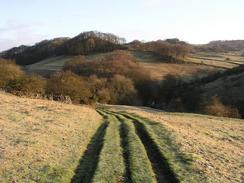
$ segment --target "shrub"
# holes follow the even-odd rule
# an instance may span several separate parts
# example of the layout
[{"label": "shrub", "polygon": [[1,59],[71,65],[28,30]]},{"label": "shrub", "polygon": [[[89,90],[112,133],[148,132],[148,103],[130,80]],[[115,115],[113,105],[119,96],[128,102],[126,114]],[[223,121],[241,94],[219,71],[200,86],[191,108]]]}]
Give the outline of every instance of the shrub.
[{"label": "shrub", "polygon": [[183,86],[180,92],[180,96],[182,100],[184,107],[187,112],[195,112],[199,111],[199,110],[201,103],[201,89],[197,87],[193,86]]},{"label": "shrub", "polygon": [[5,89],[10,81],[18,78],[24,75],[24,74],[20,67],[16,65],[13,61],[2,59],[0,59],[0,88],[1,88]]},{"label": "shrub", "polygon": [[205,114],[217,116],[222,117],[228,117],[239,118],[240,116],[238,109],[230,106],[225,106],[220,100],[217,96],[215,96],[211,98],[210,102],[209,102],[203,106],[202,112]]},{"label": "shrub", "polygon": [[185,108],[184,106],[181,98],[175,98],[177,99],[172,99],[168,105],[167,107],[167,111],[174,112],[185,112]]},{"label": "shrub", "polygon": [[90,102],[91,93],[90,93],[88,84],[87,83],[84,79],[77,75],[69,71],[65,72],[60,72],[53,75],[51,77],[48,81],[47,86],[47,93],[50,94],[61,96],[68,96],[71,98],[72,102],[79,103],[86,103],[86,104]]},{"label": "shrub", "polygon": [[238,101],[236,105],[238,108],[240,114],[243,119],[244,117],[244,101],[242,100],[240,101]]},{"label": "shrub", "polygon": [[41,95],[45,93],[46,85],[46,80],[40,76],[38,75],[24,75],[20,77],[12,80],[9,83],[7,87],[7,90],[12,93],[19,95],[36,95],[41,94]]},{"label": "shrub", "polygon": [[[75,73],[81,76],[89,77],[96,74],[98,78],[111,78],[116,75],[122,75],[132,80],[138,93],[138,94],[143,101],[143,103],[150,103],[153,93],[153,82],[151,78],[150,72],[138,64],[130,53],[126,51],[114,51],[114,52],[107,54],[103,57],[95,58],[95,60],[89,62],[85,62],[83,57],[77,57],[74,60],[67,63],[64,69],[65,71],[70,70]],[[93,96],[98,96],[94,95],[93,91]]]},{"label": "shrub", "polygon": [[110,80],[109,87],[111,99],[111,103],[116,104],[132,104],[135,102],[136,96],[136,91],[133,84],[132,80],[121,75],[116,75]]},{"label": "shrub", "polygon": [[75,58],[70,61],[65,63],[64,68],[62,68],[66,71],[70,70],[71,71],[75,73],[78,73],[79,70],[76,70],[79,68],[76,66],[82,65],[85,61],[85,57],[80,55],[80,56],[73,57]]},{"label": "shrub", "polygon": [[95,74],[99,77],[108,78],[112,77],[115,75],[123,75],[132,79],[132,81],[141,79],[148,78],[149,72],[142,67],[137,63],[135,61],[131,54],[125,51],[115,51],[109,54],[108,54],[103,57],[95,58],[93,61],[87,62],[84,61],[83,57],[78,57],[74,60],[67,63],[66,67],[64,67],[64,70],[70,70],[75,73],[82,76],[87,76],[87,77],[91,76]]},{"label": "shrub", "polygon": [[110,92],[108,88],[102,88],[102,89],[98,91],[97,95],[98,99],[99,102],[105,104],[106,103],[110,103],[111,99]]},{"label": "shrub", "polygon": [[147,79],[143,80],[140,80],[135,82],[135,87],[137,91],[138,95],[139,99],[140,98],[142,105],[151,106],[151,107],[155,107],[155,102],[159,101],[158,92],[159,94],[159,82],[151,79]]},{"label": "shrub", "polygon": [[166,104],[167,106],[169,103],[175,95],[178,88],[181,84],[181,80],[175,76],[173,75],[166,75],[162,81],[160,86],[159,93],[160,102],[162,102]]},{"label": "shrub", "polygon": [[[93,101],[100,102],[100,100],[102,100],[104,104],[105,101],[109,102],[107,101],[109,100],[105,100],[101,99],[102,98],[98,96],[103,93],[98,94],[100,93],[98,92],[102,92],[100,91],[107,87],[107,79],[102,78],[98,78],[96,75],[92,75],[92,76],[88,78],[89,88],[91,94],[91,98]],[[107,99],[111,97],[106,97]]]}]

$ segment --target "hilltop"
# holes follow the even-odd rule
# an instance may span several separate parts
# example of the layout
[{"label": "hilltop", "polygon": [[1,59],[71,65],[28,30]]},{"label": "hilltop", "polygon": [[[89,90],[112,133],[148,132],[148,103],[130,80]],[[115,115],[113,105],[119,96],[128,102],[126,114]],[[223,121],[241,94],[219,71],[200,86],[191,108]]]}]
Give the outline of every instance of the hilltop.
[{"label": "hilltop", "polygon": [[115,49],[121,48],[121,45],[125,43],[124,39],[109,33],[104,33],[93,31],[85,32],[78,35],[73,38],[57,38],[50,40],[45,40],[38,43],[32,46],[23,46],[13,48],[5,51],[1,53],[2,57],[15,60],[17,64],[22,65],[27,65],[31,64],[36,63],[44,59],[51,57],[65,55],[85,55],[90,53],[99,52],[107,52],[111,51]]}]

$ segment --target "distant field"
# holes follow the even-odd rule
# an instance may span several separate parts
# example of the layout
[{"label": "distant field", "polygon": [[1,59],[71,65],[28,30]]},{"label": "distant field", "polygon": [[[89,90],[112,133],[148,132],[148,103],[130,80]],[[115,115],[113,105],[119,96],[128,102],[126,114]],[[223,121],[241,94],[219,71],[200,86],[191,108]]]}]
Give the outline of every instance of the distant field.
[{"label": "distant field", "polygon": [[[208,75],[209,73],[213,73],[224,69],[205,65],[195,64],[187,63],[189,64],[183,64],[169,63],[161,57],[149,52],[139,52],[131,51],[132,55],[136,58],[137,62],[150,71],[153,78],[161,80],[164,76],[170,74],[178,76],[183,76],[185,80],[190,80],[194,77],[201,78]],[[25,70],[30,73],[36,73],[44,75],[48,75],[54,72],[62,70],[64,64],[73,58],[72,56],[60,56],[58,57],[53,57],[25,67]],[[91,61],[96,58],[106,55],[106,52],[101,54],[95,54],[86,56],[87,61]]]},{"label": "distant field", "polygon": [[[244,143],[244,131],[243,120],[238,120],[226,118],[220,118],[209,116],[189,114],[179,113],[168,113],[157,110],[153,110],[149,108],[145,108],[125,106],[110,106],[109,108],[115,111],[124,111],[135,114],[155,122],[162,124],[169,133],[169,137],[173,139],[172,144],[173,142],[175,148],[178,147],[180,152],[191,157],[191,166],[195,168],[198,171],[192,176],[198,176],[204,178],[207,180],[199,182],[210,182],[223,183],[234,182],[236,183],[243,182],[243,173],[244,153],[243,149]],[[155,130],[159,129],[155,123]],[[190,170],[187,175],[192,173]],[[181,174],[181,171],[177,172]]]},{"label": "distant field", "polygon": [[221,68],[226,68],[228,69],[236,67],[240,65],[244,64],[244,57],[242,57],[241,58],[240,53],[210,53],[198,52],[200,53],[191,54],[184,60],[187,62],[201,64],[218,67]]},{"label": "distant field", "polygon": [[192,80],[192,78],[196,79],[197,78],[201,78],[206,76],[210,74],[210,73],[214,73],[223,69],[205,65],[193,64],[189,63],[187,64],[181,63],[183,64],[172,63],[168,63],[168,60],[165,60],[161,57],[152,53],[148,52],[131,51],[132,55],[135,57],[139,64],[146,68],[150,71],[153,78],[157,80],[160,80],[165,76],[169,74],[176,76],[181,77],[185,80],[188,81]]},{"label": "distant field", "polygon": [[102,123],[102,119],[94,109],[83,106],[68,105],[49,101],[33,99],[20,98],[4,93],[0,93],[0,180],[1,183],[10,182],[55,182],[59,183],[64,182],[69,182],[76,173],[75,171],[79,163],[79,161],[85,153],[87,147],[92,137]]},{"label": "distant field", "polygon": [[216,73],[214,72],[219,71],[223,69],[219,69],[209,66],[202,65],[188,64],[184,64],[156,63],[140,63],[142,66],[150,70],[153,78],[159,80],[163,78],[165,76],[169,74],[180,77],[182,77],[183,80],[188,81],[193,80],[191,79],[201,78],[207,76],[211,73]]},{"label": "distant field", "polygon": [[29,73],[37,73],[43,75],[47,75],[52,73],[58,71],[62,70],[63,67],[66,62],[70,61],[73,57],[71,56],[59,56],[57,57],[52,57],[41,61],[34,64],[29,65],[24,67],[24,70]]}]

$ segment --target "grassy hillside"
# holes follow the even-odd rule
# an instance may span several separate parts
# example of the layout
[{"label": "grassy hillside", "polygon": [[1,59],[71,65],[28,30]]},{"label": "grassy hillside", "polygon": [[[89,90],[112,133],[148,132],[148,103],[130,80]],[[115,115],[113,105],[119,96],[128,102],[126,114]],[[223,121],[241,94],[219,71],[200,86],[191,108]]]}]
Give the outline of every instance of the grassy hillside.
[{"label": "grassy hillside", "polygon": [[93,109],[83,106],[68,105],[44,100],[20,98],[0,92],[0,104],[1,108],[0,115],[0,160],[1,164],[0,171],[0,182],[70,182],[99,183],[132,182],[136,183],[147,182],[157,183],[166,182],[174,183],[203,182],[241,182],[241,169],[244,154],[242,150],[244,137],[243,121],[226,118],[219,118],[201,115],[164,113],[162,111],[145,108],[122,106],[107,106],[97,109],[98,113]]},{"label": "grassy hillside", "polygon": [[232,105],[238,106],[240,112],[243,117],[244,115],[244,97],[243,93],[244,89],[244,72],[242,71],[243,72],[239,72],[226,75],[227,76],[220,77],[213,81],[202,85],[202,94],[203,100],[206,100],[214,96],[218,96],[221,100],[222,101],[227,104]]},{"label": "grassy hillside", "polygon": [[57,57],[51,57],[47,59],[45,59],[41,61],[34,64],[33,64],[23,67],[26,72],[29,73],[35,73],[43,75],[48,75],[54,73],[54,72],[62,70],[63,67],[66,62],[70,61],[73,57],[74,56],[59,56]]},{"label": "grassy hillside", "polygon": [[[146,68],[150,71],[153,78],[158,80],[163,78],[162,77],[167,75],[172,74],[176,76],[183,76],[187,80],[191,80],[193,77],[200,78],[204,77],[211,73],[214,73],[224,69],[205,65],[194,64],[190,63],[186,64],[168,63],[168,61],[157,55],[147,52],[133,51],[129,51],[135,58],[137,62],[145,68]],[[75,57],[73,56],[61,56],[57,57],[53,57],[46,59],[34,64],[23,67],[27,72],[32,73],[37,73],[43,75],[47,75],[57,71],[61,70],[65,63]],[[91,61],[99,57],[103,57],[107,53],[101,53],[99,54],[95,54],[87,55],[86,58],[87,61]]]},{"label": "grassy hillside", "polygon": [[217,71],[221,70],[220,68],[216,68],[211,66],[204,65],[200,65],[189,63],[190,64],[178,63],[169,63],[169,61],[159,56],[149,52],[135,51],[131,51],[131,53],[141,65],[151,71],[151,74],[154,79],[161,79],[165,76],[171,74],[175,76],[184,77],[184,79],[188,81],[193,79],[193,77],[197,78],[201,78],[206,76]]},{"label": "grassy hillside", "polygon": [[20,98],[4,93],[0,93],[0,165],[0,182],[70,182],[71,178],[75,175],[75,170],[79,163],[79,159],[83,156],[92,137],[102,123],[102,119],[95,110],[84,106],[79,106],[63,104],[55,102],[33,99]]},{"label": "grassy hillside", "polygon": [[187,57],[185,61],[190,63],[194,63],[199,64],[212,66],[220,68],[230,69],[244,64],[244,57],[239,56],[242,54],[239,52],[230,52],[226,53],[212,52],[197,52],[193,54],[191,54]]},{"label": "grassy hillside", "polygon": [[[191,165],[192,169],[185,174],[184,177],[190,176],[194,177],[197,176],[206,178],[205,182],[242,182],[242,167],[244,154],[242,148],[244,145],[243,120],[236,120],[228,118],[219,118],[208,116],[179,113],[166,113],[158,110],[154,110],[147,108],[142,108],[122,106],[113,106],[109,108],[118,111],[126,111],[140,116],[163,125],[166,131],[168,131],[167,137],[172,139],[171,144],[168,148],[174,148],[178,147],[179,152],[188,156],[191,160]],[[158,133],[162,135],[160,131],[160,128],[156,123],[150,127],[154,129],[156,134]],[[174,155],[170,156],[174,150],[170,150],[168,155],[170,160],[174,159]],[[192,171],[193,169],[198,170],[193,175]],[[174,162],[173,166],[178,163],[179,159]],[[177,173],[182,174],[181,168]],[[167,150],[164,144],[166,154]]]}]

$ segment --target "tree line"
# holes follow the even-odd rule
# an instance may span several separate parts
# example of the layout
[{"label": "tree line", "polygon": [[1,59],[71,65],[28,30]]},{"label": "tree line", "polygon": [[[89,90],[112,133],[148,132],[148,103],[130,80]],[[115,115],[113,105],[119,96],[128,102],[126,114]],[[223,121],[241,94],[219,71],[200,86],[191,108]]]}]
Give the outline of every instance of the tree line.
[{"label": "tree line", "polygon": [[155,53],[159,55],[165,59],[163,60],[174,61],[184,60],[185,58],[189,53],[192,49],[192,47],[188,44],[184,42],[182,42],[177,39],[168,39],[164,41],[161,40],[143,43],[139,41],[135,41],[131,43],[131,49],[136,50],[143,51],[147,51]]},{"label": "tree line", "polygon": [[210,52],[225,52],[238,51],[242,51],[244,48],[244,40],[232,40],[230,41],[212,41],[209,43],[208,44],[195,46],[195,48],[197,51]]},{"label": "tree line", "polygon": [[3,57],[7,59],[11,59],[15,60],[17,64],[22,65],[27,65],[35,63],[47,58],[55,56],[64,55],[85,55],[93,53],[108,52],[112,51],[116,49],[124,49],[123,45],[126,41],[125,39],[109,33],[104,33],[93,31],[88,32],[84,32],[75,37],[71,39],[67,38],[58,38],[50,40],[45,40],[32,46],[22,46],[8,50],[8,51],[3,52]]},{"label": "tree line", "polygon": [[218,116],[239,117],[239,112],[243,113],[243,108],[229,105],[223,104],[219,98],[213,98],[210,102],[204,101],[201,95],[201,87],[195,83],[192,84],[186,83],[180,78],[170,75],[165,77],[160,81],[156,81],[152,79],[149,71],[138,64],[130,53],[126,51],[115,51],[88,62],[85,61],[83,56],[78,56],[66,64],[62,71],[54,74],[47,78],[36,75],[29,75],[23,72],[19,66],[8,60],[0,60],[0,88],[8,92],[18,95],[46,98],[63,101],[72,101],[72,103],[91,104],[99,103],[112,104],[140,105],[152,107],[168,111],[181,112],[189,112],[220,115]]}]

